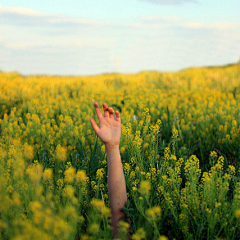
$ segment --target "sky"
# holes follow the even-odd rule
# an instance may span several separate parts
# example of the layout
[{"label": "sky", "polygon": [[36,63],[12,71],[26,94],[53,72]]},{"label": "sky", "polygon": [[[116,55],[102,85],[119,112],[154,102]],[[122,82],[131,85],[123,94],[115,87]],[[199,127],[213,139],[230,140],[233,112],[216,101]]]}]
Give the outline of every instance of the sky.
[{"label": "sky", "polygon": [[146,70],[165,71],[177,71],[185,68],[194,67],[220,65],[238,62],[240,58],[240,0],[119,0],[34,0],[30,1],[22,0],[0,0],[0,72],[16,71],[24,75],[35,74],[62,75],[90,75],[115,72],[124,73],[135,73]]}]

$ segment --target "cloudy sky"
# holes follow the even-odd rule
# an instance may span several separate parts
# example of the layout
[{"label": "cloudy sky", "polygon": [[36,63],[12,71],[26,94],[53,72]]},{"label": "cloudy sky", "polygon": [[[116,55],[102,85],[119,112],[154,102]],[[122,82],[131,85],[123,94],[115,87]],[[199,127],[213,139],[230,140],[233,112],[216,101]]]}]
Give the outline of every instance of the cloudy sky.
[{"label": "cloudy sky", "polygon": [[145,70],[174,71],[189,67],[198,66],[219,65],[240,61],[240,0],[234,0],[105,0],[35,0],[31,1],[21,0],[1,0],[0,5],[0,71],[17,71],[23,74],[79,75],[84,75],[114,72],[133,73]]}]

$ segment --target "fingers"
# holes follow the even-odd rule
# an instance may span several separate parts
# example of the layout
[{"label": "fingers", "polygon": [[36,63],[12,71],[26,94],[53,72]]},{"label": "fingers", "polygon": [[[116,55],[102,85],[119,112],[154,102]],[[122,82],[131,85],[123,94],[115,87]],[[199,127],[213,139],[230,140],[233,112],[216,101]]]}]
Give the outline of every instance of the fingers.
[{"label": "fingers", "polygon": [[[104,116],[104,117],[108,118],[115,119],[114,112],[113,108],[111,107],[107,107],[107,104],[105,103],[103,103]],[[97,115],[100,120],[101,116],[102,118],[103,116],[101,112],[97,103],[94,103]],[[120,115],[119,111],[116,111],[115,113],[116,117],[116,121],[120,122],[121,121],[120,119]],[[92,124],[92,121],[91,122]]]},{"label": "fingers", "polygon": [[98,118],[99,119],[103,117],[103,116],[97,102],[94,103],[95,108]]},{"label": "fingers", "polygon": [[109,111],[106,103],[103,103],[104,114],[105,115],[103,116],[108,118],[109,116]]},{"label": "fingers", "polygon": [[109,112],[109,116],[111,119],[115,119],[114,115],[114,111],[113,108],[110,107],[108,108]]},{"label": "fingers", "polygon": [[117,111],[115,112],[116,116],[116,121],[121,122],[120,115],[119,111]]},{"label": "fingers", "polygon": [[98,135],[98,134],[100,130],[94,119],[90,119],[91,124],[93,128],[97,135]]}]

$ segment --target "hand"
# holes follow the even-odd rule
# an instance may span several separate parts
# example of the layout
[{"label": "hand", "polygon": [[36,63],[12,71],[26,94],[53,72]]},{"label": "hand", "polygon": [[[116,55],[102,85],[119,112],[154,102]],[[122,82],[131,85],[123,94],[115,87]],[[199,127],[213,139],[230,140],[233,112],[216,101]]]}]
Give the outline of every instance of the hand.
[{"label": "hand", "polygon": [[114,116],[114,112],[112,108],[111,107],[107,107],[106,103],[103,104],[104,114],[104,118],[99,107],[97,103],[95,102],[94,104],[95,108],[99,121],[99,128],[94,119],[90,119],[93,128],[100,139],[102,140],[106,147],[111,147],[111,148],[115,147],[119,147],[120,140],[121,134],[121,123],[120,114],[117,110],[115,113],[116,113],[116,119]]}]

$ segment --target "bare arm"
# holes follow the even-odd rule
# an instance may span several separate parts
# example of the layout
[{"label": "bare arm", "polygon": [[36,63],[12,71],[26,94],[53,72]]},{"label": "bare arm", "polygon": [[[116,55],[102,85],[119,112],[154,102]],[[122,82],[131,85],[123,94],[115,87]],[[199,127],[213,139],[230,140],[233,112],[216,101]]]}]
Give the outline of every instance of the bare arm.
[{"label": "bare arm", "polygon": [[100,127],[97,126],[96,122],[92,119],[90,119],[93,128],[100,139],[104,142],[106,150],[107,155],[108,173],[108,187],[110,206],[111,210],[112,218],[113,236],[116,237],[118,236],[118,230],[117,226],[120,219],[125,214],[120,211],[125,205],[127,201],[127,197],[125,181],[121,159],[120,155],[119,146],[121,134],[121,123],[120,114],[117,110],[115,119],[113,108],[108,108],[106,103],[103,104],[104,114],[104,118],[101,112],[97,103],[94,104],[99,121]]}]

